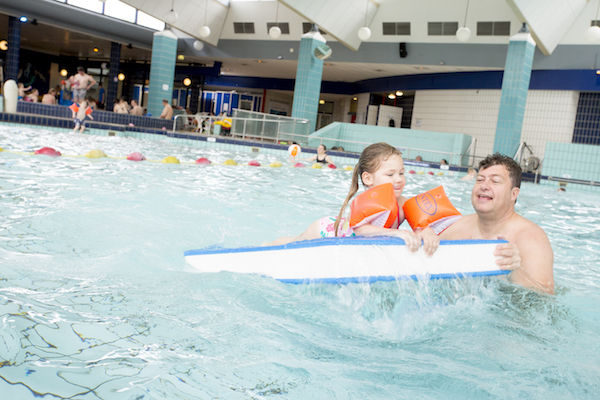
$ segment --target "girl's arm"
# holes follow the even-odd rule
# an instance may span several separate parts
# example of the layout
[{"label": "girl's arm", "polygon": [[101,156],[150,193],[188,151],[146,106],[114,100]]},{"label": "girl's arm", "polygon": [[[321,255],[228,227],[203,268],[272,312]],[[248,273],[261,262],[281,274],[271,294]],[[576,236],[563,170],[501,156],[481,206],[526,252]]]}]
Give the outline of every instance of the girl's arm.
[{"label": "girl's arm", "polygon": [[404,240],[406,245],[410,251],[416,251],[421,243],[421,239],[418,235],[413,232],[405,230],[391,229],[376,226],[369,224],[365,224],[358,227],[354,228],[354,232],[358,235],[363,236],[391,236],[398,237]]}]

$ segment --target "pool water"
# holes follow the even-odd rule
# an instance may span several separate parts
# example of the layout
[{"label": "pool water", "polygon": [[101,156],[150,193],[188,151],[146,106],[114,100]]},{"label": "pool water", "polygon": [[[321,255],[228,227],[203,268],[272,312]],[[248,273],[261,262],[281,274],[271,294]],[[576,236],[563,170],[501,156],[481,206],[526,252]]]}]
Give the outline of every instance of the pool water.
[{"label": "pool water", "polygon": [[[223,166],[172,165],[111,159],[53,158],[1,152],[0,161],[0,398],[147,399],[259,399],[275,397],[290,399],[446,399],[463,398],[486,399],[597,399],[600,392],[600,227],[600,195],[573,189],[559,194],[554,187],[524,183],[516,209],[546,229],[555,252],[556,296],[542,296],[490,277],[457,280],[338,285],[288,285],[260,276],[228,274],[196,274],[184,262],[183,251],[210,246],[246,246],[300,233],[315,218],[336,213],[348,189],[351,173],[343,170]],[[0,148],[28,152],[47,145],[67,154],[83,154],[94,148],[120,158],[136,150],[155,160],[172,154],[187,162],[203,156],[220,163],[230,157],[242,163],[254,158],[265,164],[288,159],[285,152],[252,153],[248,147],[223,148],[216,144],[84,135],[33,128],[0,126]],[[459,175],[430,176],[409,174],[406,192],[410,196],[442,184],[459,210],[470,213],[470,183],[459,181]]]}]

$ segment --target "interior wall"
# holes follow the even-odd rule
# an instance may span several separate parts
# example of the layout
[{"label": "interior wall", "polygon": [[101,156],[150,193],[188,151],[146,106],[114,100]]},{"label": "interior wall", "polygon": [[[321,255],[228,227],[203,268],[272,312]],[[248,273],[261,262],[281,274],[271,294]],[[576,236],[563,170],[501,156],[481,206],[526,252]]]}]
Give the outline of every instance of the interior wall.
[{"label": "interior wall", "polygon": [[[501,94],[501,90],[429,90],[416,92],[411,125],[413,129],[470,134],[477,142],[475,154],[480,158],[492,153]],[[528,143],[538,158],[543,159],[546,142],[571,142],[577,109],[578,91],[541,91],[529,90],[521,140]]]}]

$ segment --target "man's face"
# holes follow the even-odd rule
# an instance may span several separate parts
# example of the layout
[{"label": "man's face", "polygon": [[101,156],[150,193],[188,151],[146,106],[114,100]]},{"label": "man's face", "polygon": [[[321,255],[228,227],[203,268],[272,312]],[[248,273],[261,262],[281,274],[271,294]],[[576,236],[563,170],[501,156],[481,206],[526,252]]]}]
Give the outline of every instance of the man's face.
[{"label": "man's face", "polygon": [[502,165],[494,165],[478,172],[472,192],[471,200],[473,207],[478,214],[490,214],[497,213],[501,214],[514,207],[514,204],[519,193],[519,188],[513,187],[508,170]]}]

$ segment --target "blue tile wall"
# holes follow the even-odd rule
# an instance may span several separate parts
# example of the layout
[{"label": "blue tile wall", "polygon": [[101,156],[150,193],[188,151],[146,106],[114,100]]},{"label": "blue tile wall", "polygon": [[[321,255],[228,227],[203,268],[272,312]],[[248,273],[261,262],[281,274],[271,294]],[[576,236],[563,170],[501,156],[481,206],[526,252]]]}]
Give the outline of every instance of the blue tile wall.
[{"label": "blue tile wall", "polygon": [[148,110],[152,115],[157,116],[161,113],[163,108],[162,101],[164,99],[170,100],[172,98],[177,50],[177,39],[173,33],[168,30],[154,34],[152,52],[148,101]]},{"label": "blue tile wall", "polygon": [[322,42],[314,39],[305,37],[301,39],[296,76],[292,112],[292,117],[301,118],[309,120],[309,126],[310,132],[314,132],[317,118],[323,67],[323,60],[318,59],[313,56],[313,52],[317,46],[322,44]]},{"label": "blue tile wall", "polygon": [[519,34],[510,39],[502,84],[502,88],[498,118],[494,142],[494,151],[513,157],[519,147],[530,79],[535,46],[531,41],[525,39],[525,34]]},{"label": "blue tile wall", "polygon": [[8,18],[8,49],[6,57],[6,80],[11,79],[17,81],[18,77],[19,65],[20,44],[21,30],[21,23],[16,17],[10,16]]},{"label": "blue tile wall", "polygon": [[576,143],[596,145],[600,145],[600,93],[587,93],[584,92],[580,93],[576,117],[572,142]]}]

